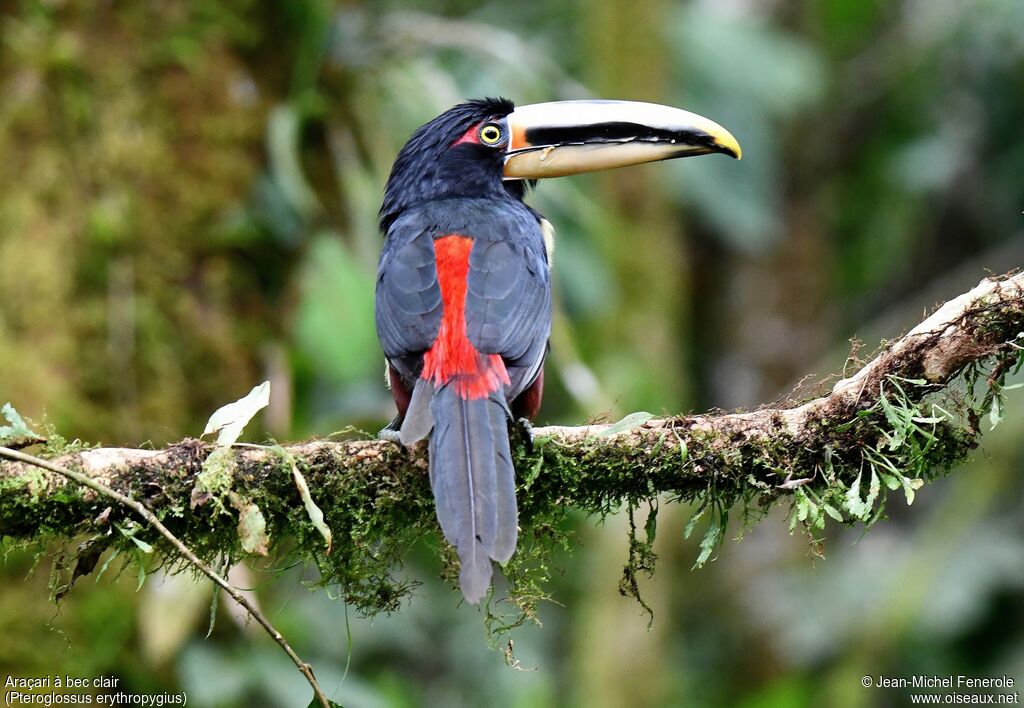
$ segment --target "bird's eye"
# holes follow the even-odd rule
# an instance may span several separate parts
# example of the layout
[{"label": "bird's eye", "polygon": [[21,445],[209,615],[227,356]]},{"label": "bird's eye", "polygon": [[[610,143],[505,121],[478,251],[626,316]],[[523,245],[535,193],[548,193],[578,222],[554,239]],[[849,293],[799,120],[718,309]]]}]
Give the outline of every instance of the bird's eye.
[{"label": "bird's eye", "polygon": [[499,126],[490,123],[483,126],[480,131],[480,139],[484,144],[493,145],[499,143],[502,138],[502,132]]}]

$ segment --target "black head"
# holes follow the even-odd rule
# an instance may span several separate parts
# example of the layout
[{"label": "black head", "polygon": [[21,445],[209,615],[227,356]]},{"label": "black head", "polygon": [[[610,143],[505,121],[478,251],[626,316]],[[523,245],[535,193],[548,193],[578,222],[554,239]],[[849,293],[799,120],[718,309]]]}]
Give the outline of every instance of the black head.
[{"label": "black head", "polygon": [[527,184],[519,180],[503,181],[503,167],[509,138],[502,120],[514,110],[514,103],[500,97],[473,100],[457,105],[416,130],[398,154],[386,186],[384,199],[380,212],[381,229],[386,231],[392,221],[406,208],[424,201],[457,196],[522,199]]}]

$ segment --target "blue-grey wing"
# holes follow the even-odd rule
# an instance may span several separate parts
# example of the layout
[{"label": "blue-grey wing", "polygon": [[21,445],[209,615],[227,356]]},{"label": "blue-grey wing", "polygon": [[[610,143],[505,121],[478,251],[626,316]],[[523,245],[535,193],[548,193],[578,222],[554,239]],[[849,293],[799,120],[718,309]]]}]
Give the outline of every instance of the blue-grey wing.
[{"label": "blue-grey wing", "polygon": [[[442,314],[442,298],[437,275],[432,234],[426,230],[403,234],[401,227],[396,222],[383,248],[377,275],[375,317],[378,335],[385,354],[393,364],[429,349],[438,333]],[[402,371],[407,378],[417,373]]]},{"label": "blue-grey wing", "polygon": [[550,272],[540,226],[535,219],[529,218],[496,223],[490,238],[476,238],[470,257],[466,302],[467,337],[480,352],[501,354],[513,380],[509,393],[512,399],[535,379],[546,354],[551,325],[551,293]]}]

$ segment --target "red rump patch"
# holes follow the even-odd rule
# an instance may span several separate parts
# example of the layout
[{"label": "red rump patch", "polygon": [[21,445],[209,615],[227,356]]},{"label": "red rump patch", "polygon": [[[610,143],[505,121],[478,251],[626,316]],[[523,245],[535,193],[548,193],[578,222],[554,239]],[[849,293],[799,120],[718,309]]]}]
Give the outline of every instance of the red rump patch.
[{"label": "red rump patch", "polygon": [[510,380],[501,356],[497,354],[483,355],[475,348],[466,335],[465,306],[470,253],[473,242],[471,238],[449,234],[434,241],[436,264],[443,305],[443,311],[439,332],[432,346],[425,354],[421,378],[430,380],[439,387],[453,380],[456,393],[464,399],[485,398],[503,384],[509,384]]}]

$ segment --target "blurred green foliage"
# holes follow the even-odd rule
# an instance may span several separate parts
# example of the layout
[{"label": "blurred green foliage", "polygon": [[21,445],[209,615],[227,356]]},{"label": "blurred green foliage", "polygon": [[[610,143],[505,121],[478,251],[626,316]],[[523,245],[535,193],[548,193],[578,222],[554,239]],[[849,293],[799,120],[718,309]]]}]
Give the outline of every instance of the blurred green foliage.
[{"label": "blurred green foliage", "polygon": [[[276,392],[262,423],[279,440],[382,424],[392,414],[372,324],[372,280],[380,239],[374,219],[391,160],[412,129],[463,97],[500,94],[525,102],[596,95],[668,102],[708,115],[733,130],[745,148],[743,162],[706,158],[541,184],[529,200],[556,224],[556,323],[543,420],[568,423],[631,412],[752,406],[781,397],[802,374],[838,372],[853,333],[872,345],[917,321],[923,309],[1024,260],[1024,3],[832,0],[729,3],[605,0],[521,4],[432,0],[420,2],[202,0],[127,4],[19,0],[0,6],[0,400],[70,436],[116,444],[161,443],[199,433],[209,413],[268,378]],[[656,620],[616,594],[618,571],[626,556],[624,521],[578,522],[581,550],[558,559],[562,574],[542,622],[513,634],[519,671],[505,668],[501,651],[487,650],[482,618],[438,583],[432,549],[410,548],[407,575],[424,580],[418,596],[395,616],[367,621],[346,614],[344,604],[302,587],[305,570],[250,570],[247,581],[329,690],[346,706],[467,705],[674,705],[774,707],[902,705],[907,695],[860,687],[861,675],[958,674],[1024,676],[1024,527],[1020,524],[1023,416],[1015,415],[1011,390],[1009,415],[968,470],[919,494],[912,514],[897,508],[860,543],[828,527],[827,560],[807,559],[807,544],[771,518],[697,574],[687,571],[699,549],[682,538],[683,516],[663,507],[659,520],[657,577],[643,588]],[[202,640],[206,601],[181,601],[176,578],[156,574],[136,593],[137,577],[83,579],[58,607],[45,601],[48,559],[25,581],[32,557],[14,549],[8,553],[0,596],[0,670],[28,675],[60,671],[117,675],[132,691],[187,690],[194,706],[301,706],[309,690],[277,648],[221,613],[211,638]]]}]

